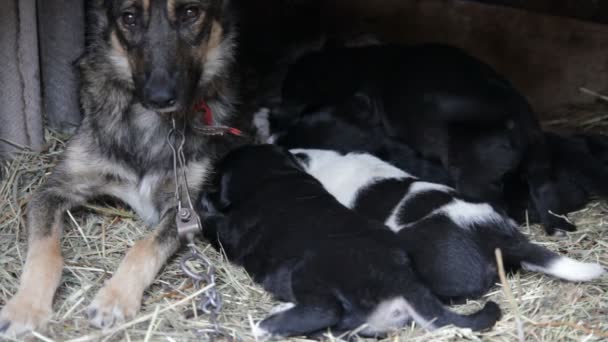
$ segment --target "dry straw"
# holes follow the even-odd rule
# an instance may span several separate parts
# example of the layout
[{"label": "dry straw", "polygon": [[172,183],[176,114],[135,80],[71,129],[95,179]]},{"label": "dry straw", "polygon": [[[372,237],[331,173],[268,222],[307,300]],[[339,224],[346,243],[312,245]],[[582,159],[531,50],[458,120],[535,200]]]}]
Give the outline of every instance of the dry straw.
[{"label": "dry straw", "polygon": [[[33,340],[44,341],[191,341],[203,340],[196,331],[211,327],[205,316],[186,319],[185,314],[194,304],[195,290],[182,274],[175,258],[166,266],[145,295],[141,314],[133,320],[111,330],[103,332],[90,327],[85,317],[85,309],[95,293],[116,268],[128,248],[150,230],[122,204],[106,200],[72,211],[70,216],[66,216],[64,236],[62,242],[65,260],[63,279],[54,304],[55,313],[47,331],[37,332]],[[569,283],[532,273],[509,274],[507,280],[511,287],[525,331],[526,341],[597,341],[608,338],[608,282],[606,278],[586,284]],[[26,250],[23,211],[32,193],[50,174],[64,146],[64,137],[47,131],[47,147],[42,153],[22,152],[14,160],[1,163],[0,202],[0,305],[4,305],[17,288]],[[218,285],[224,300],[224,307],[219,321],[228,331],[246,341],[252,340],[251,323],[259,320],[276,304],[242,269],[227,262],[222,254],[218,253],[201,241],[198,246],[217,265]],[[605,203],[595,202],[585,209],[570,216],[580,229],[564,238],[548,238],[537,226],[522,228],[534,240],[559,253],[566,254],[578,260],[593,261],[608,265],[608,230],[606,219],[608,208]],[[491,299],[499,303],[504,312],[503,318],[494,329],[481,333],[448,327],[434,332],[427,332],[413,325],[388,337],[385,341],[512,341],[518,339],[518,331],[513,323],[515,314],[499,285],[486,298],[455,307],[456,311],[467,312],[479,309],[484,301]],[[330,335],[328,340],[339,340]]]}]

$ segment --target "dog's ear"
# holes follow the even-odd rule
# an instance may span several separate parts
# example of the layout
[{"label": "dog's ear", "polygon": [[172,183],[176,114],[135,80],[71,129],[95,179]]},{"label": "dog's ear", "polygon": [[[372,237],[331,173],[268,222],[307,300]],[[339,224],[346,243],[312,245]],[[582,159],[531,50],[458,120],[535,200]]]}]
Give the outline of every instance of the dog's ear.
[{"label": "dog's ear", "polygon": [[85,18],[86,22],[85,37],[86,46],[90,46],[93,42],[97,42],[103,39],[103,36],[109,26],[108,13],[112,5],[110,0],[92,0],[85,2],[86,15]]}]

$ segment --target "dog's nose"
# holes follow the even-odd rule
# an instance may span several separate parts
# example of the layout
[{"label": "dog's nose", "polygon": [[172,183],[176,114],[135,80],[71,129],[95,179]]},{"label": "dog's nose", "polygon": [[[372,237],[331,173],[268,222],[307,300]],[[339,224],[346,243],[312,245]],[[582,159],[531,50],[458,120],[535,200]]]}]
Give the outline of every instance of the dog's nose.
[{"label": "dog's nose", "polygon": [[176,105],[176,97],[175,90],[165,87],[155,89],[151,89],[148,93],[147,103],[151,104],[154,108],[161,109],[170,108]]},{"label": "dog's nose", "polygon": [[150,75],[144,87],[144,102],[153,109],[158,110],[173,110],[177,102],[176,82],[165,70],[154,70]]}]

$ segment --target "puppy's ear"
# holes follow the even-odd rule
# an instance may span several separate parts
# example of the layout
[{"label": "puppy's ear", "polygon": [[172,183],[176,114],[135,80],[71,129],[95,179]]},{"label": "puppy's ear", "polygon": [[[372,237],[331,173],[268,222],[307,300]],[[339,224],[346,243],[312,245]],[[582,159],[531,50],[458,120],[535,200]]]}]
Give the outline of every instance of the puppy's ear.
[{"label": "puppy's ear", "polygon": [[223,212],[227,210],[230,204],[222,200],[222,197],[219,191],[214,192],[205,192],[200,196],[199,205],[199,212],[201,217],[216,215],[222,215]]}]

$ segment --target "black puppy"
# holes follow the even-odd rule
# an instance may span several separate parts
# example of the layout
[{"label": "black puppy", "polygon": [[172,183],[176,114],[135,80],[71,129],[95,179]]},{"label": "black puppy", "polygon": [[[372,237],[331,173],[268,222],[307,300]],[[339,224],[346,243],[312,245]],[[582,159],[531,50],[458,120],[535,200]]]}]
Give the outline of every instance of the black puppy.
[{"label": "black puppy", "polygon": [[493,326],[501,313],[495,302],[489,302],[479,311],[470,315],[461,315],[445,309],[440,300],[420,281],[412,270],[407,254],[398,244],[395,234],[376,223],[356,214],[343,206],[323,188],[319,182],[304,172],[290,154],[273,145],[246,146],[232,152],[219,164],[218,191],[204,196],[201,201],[206,237],[217,247],[221,246],[230,260],[244,266],[250,274],[279,300],[292,303],[285,310],[270,315],[257,326],[255,332],[257,336],[269,334],[285,336],[314,334],[327,329],[338,331],[352,330],[365,324],[360,333],[364,335],[381,335],[404,326],[411,319],[429,329],[450,324],[480,330]]},{"label": "black puppy", "polygon": [[444,185],[424,181],[373,156],[365,153],[354,153],[342,154],[329,150],[303,149],[291,149],[306,171],[320,181],[327,190],[341,203],[359,213],[385,223],[386,227],[397,233],[398,239],[411,258],[414,270],[436,295],[445,300],[459,301],[484,295],[499,280],[494,252],[496,248],[501,248],[506,267],[512,270],[522,269],[540,272],[571,281],[588,281],[604,275],[605,271],[599,264],[579,262],[564,256],[560,256],[541,246],[532,243],[521,233],[514,222],[488,204],[471,202],[464,199],[453,189]]},{"label": "black puppy", "polygon": [[[356,48],[330,49],[306,55],[291,67],[285,81],[278,115],[297,115],[308,109],[324,105],[340,105],[359,91],[371,97],[374,111],[370,117],[360,117],[353,112],[353,119],[369,130],[380,130],[386,134],[408,144],[425,158],[437,161],[447,170],[458,191],[464,195],[502,205],[505,178],[514,173],[521,174],[529,185],[529,195],[548,233],[553,234],[556,230],[571,231],[576,228],[563,218],[550,214],[558,211],[560,198],[555,185],[550,154],[544,136],[528,102],[512,85],[489,66],[456,48],[438,45],[407,46],[385,45]],[[505,152],[498,158],[495,151]]]},{"label": "black puppy", "polygon": [[[369,122],[373,111],[369,97],[363,93],[358,93],[340,106],[329,105],[307,111],[296,117],[278,117],[266,111],[259,111],[254,120],[260,140],[273,143],[289,149],[297,148],[334,150],[343,154],[351,152],[366,152],[426,181],[455,187],[455,183],[448,171],[438,162],[427,160],[406,144],[388,136],[381,130],[376,130],[363,126],[361,122]],[[608,198],[608,167],[606,163],[608,152],[608,138],[597,135],[570,135],[545,132],[545,138],[549,142],[551,160],[554,167],[552,171],[559,196],[558,206],[553,208],[555,214],[562,215],[581,209],[595,196]],[[470,132],[477,142],[469,147],[474,150],[462,154],[476,159],[470,163],[479,166],[479,171],[489,172],[479,165],[504,165],[502,169],[507,169],[521,157],[515,147],[510,143],[509,132],[498,130],[478,130]],[[541,218],[535,207],[530,204],[529,184],[521,174],[515,172],[506,175],[503,179],[503,197],[502,202],[508,215],[520,223],[541,223]]]},{"label": "black puppy", "polygon": [[253,124],[257,132],[257,138],[260,142],[275,144],[288,149],[298,148],[334,150],[344,154],[351,152],[364,152],[369,153],[397,167],[411,172],[426,180],[452,186],[453,182],[445,168],[438,162],[424,158],[407,144],[388,136],[381,130],[376,130],[371,127],[365,127],[359,123],[368,120],[371,116],[370,100],[367,95],[359,93],[340,106],[329,105],[311,109],[295,117],[283,117],[267,109],[262,109],[255,114]]},{"label": "black puppy", "polygon": [[[558,195],[560,199],[559,206],[552,209],[555,214],[562,215],[581,209],[593,198],[608,198],[608,166],[606,157],[608,153],[608,138],[604,136],[591,134],[581,134],[571,135],[545,132],[545,136],[550,148],[554,177]],[[527,211],[529,222],[536,223],[542,219],[535,207],[529,203],[528,185],[526,179],[513,176],[505,180],[505,197],[509,213],[512,217],[520,222],[525,222],[525,214]]]}]

